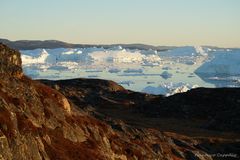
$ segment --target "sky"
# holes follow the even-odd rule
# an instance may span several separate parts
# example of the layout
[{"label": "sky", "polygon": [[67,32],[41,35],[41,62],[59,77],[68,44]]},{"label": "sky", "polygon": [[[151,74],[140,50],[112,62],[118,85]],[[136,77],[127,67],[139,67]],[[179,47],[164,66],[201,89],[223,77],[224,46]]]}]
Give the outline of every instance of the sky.
[{"label": "sky", "polygon": [[240,0],[0,0],[0,38],[6,38],[12,40],[59,40],[73,43],[96,44],[136,43],[140,43],[156,45],[181,46],[186,45],[209,45],[223,47],[240,47]]}]

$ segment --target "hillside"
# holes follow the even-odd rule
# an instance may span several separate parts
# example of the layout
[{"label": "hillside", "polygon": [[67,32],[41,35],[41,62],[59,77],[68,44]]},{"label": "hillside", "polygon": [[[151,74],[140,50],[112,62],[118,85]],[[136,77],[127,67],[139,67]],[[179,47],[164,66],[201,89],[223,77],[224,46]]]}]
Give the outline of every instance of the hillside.
[{"label": "hillside", "polygon": [[2,43],[9,46],[10,47],[19,50],[31,50],[41,48],[51,49],[60,48],[88,48],[95,47],[100,48],[102,47],[106,49],[119,46],[119,45],[126,49],[134,49],[145,50],[149,50],[149,49],[162,51],[167,50],[170,48],[174,48],[175,47],[161,46],[156,46],[141,44],[119,44],[105,45],[101,45],[83,44],[73,44],[60,41],[56,40],[46,40],[42,41],[38,40],[25,40],[11,41],[7,39],[1,39],[0,37],[0,43]]},{"label": "hillside", "polygon": [[[238,159],[240,147],[239,137],[239,89],[199,89],[169,97],[156,96],[129,91],[111,81],[99,80],[77,79],[57,81],[50,81],[46,80],[38,81],[34,81],[27,77],[22,73],[20,53],[7,47],[7,46],[0,43],[0,159],[35,159],[62,159],[66,160],[83,159],[95,160],[116,159],[165,159],[169,160],[176,159],[181,160],[185,159],[189,160],[196,159],[221,159],[221,155],[228,154],[228,159]],[[221,124],[221,127],[212,127],[211,125],[217,126]]]}]

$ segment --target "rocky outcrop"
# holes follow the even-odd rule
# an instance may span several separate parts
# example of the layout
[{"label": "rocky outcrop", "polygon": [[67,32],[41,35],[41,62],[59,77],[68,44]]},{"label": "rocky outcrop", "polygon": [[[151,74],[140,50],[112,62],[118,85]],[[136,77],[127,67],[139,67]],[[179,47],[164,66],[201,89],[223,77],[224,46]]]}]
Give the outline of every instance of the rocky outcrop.
[{"label": "rocky outcrop", "polygon": [[146,104],[142,105],[143,111],[147,111],[150,116],[161,117],[175,117],[179,119],[192,120],[190,121],[199,120],[203,121],[202,127],[210,130],[227,131],[237,132],[240,133],[240,120],[239,116],[240,112],[240,88],[217,88],[213,89],[209,88],[196,88],[198,89],[193,89],[185,93],[178,94],[168,97],[164,98],[158,97],[154,100]]},{"label": "rocky outcrop", "polygon": [[5,73],[9,74],[13,76],[19,76],[19,77],[23,75],[22,71],[20,54],[19,52],[9,48],[6,46],[0,43],[0,73]]}]

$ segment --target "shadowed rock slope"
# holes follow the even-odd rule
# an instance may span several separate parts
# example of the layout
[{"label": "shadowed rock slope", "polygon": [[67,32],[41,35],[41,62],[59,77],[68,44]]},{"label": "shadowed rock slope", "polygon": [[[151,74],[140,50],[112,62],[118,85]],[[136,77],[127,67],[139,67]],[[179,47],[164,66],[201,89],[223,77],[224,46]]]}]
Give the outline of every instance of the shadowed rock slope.
[{"label": "shadowed rock slope", "polygon": [[[85,159],[89,160],[128,159],[201,159],[215,159],[220,157],[214,155],[217,153],[231,153],[235,155],[231,159],[237,159],[239,149],[238,134],[232,134],[225,137],[195,136],[190,136],[174,132],[166,132],[162,130],[157,125],[151,124],[147,121],[138,121],[142,118],[151,121],[146,117],[151,115],[157,108],[159,101],[165,98],[131,92],[110,81],[90,80],[52,81],[42,81],[53,88],[51,88],[38,81],[34,81],[23,75],[21,67],[20,53],[11,49],[4,45],[0,44],[0,152],[0,159],[9,160],[14,159],[18,160],[43,159],[64,160]],[[153,108],[145,109],[148,104],[152,104]],[[156,117],[157,122],[162,120]],[[150,111],[145,114],[146,110]]]},{"label": "shadowed rock slope", "polygon": [[[42,80],[40,81],[58,90],[73,102],[82,108],[86,108],[92,106],[96,111],[101,112],[105,109],[108,112],[115,109],[116,110],[121,109],[126,111],[130,114],[141,114],[142,118],[146,117],[159,119],[170,118],[182,121],[199,121],[199,128],[215,131],[240,133],[240,88],[217,88],[213,89],[203,88],[199,88],[191,90],[185,93],[176,94],[170,97],[158,96],[135,92],[127,90],[112,81],[93,79],[72,79],[70,80],[64,80],[54,81]],[[124,116],[118,114],[119,117]]]}]

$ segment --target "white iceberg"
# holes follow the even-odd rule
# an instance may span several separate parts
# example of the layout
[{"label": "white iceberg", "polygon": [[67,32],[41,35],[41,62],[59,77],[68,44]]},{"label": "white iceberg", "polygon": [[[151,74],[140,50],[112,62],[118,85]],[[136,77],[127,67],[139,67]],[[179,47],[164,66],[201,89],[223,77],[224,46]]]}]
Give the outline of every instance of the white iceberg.
[{"label": "white iceberg", "polygon": [[24,65],[35,64],[41,64],[46,63],[46,60],[49,55],[47,51],[44,49],[43,48],[39,56],[37,57],[32,56],[28,55],[24,55],[24,53],[21,57],[23,66]]},{"label": "white iceberg", "polygon": [[213,77],[214,76],[229,76],[240,75],[240,50],[236,50],[232,51],[220,51],[214,54],[214,58],[211,60],[207,62],[206,62],[195,71],[196,74],[202,76],[204,75]]},{"label": "white iceberg", "polygon": [[142,92],[150,94],[159,95],[164,95],[169,96],[177,93],[181,93],[186,92],[191,89],[196,88],[199,86],[197,85],[192,85],[185,83],[162,83],[164,84],[160,84],[158,87],[148,86],[143,89]]}]

